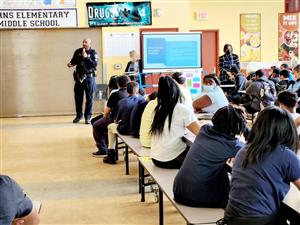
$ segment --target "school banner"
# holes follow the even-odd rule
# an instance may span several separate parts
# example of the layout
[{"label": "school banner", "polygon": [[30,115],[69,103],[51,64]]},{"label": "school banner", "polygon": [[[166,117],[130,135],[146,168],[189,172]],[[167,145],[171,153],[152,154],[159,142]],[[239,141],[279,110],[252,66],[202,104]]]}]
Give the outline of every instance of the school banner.
[{"label": "school banner", "polygon": [[77,27],[77,9],[69,9],[65,8],[63,9],[0,9],[0,29],[24,29],[45,28],[64,28]]},{"label": "school banner", "polygon": [[17,9],[38,8],[66,8],[72,8],[76,7],[76,0],[0,0],[0,5],[2,9]]},{"label": "school banner", "polygon": [[138,26],[151,25],[152,21],[151,2],[147,1],[148,2],[101,2],[87,3],[88,23],[90,27],[105,26]]},{"label": "school banner", "polygon": [[299,34],[299,30],[298,13],[279,13],[278,20],[278,57],[279,61],[293,61],[298,60],[299,55],[298,57]]},{"label": "school banner", "polygon": [[242,62],[259,61],[261,60],[261,15],[259,14],[241,14],[240,17],[240,59]]}]

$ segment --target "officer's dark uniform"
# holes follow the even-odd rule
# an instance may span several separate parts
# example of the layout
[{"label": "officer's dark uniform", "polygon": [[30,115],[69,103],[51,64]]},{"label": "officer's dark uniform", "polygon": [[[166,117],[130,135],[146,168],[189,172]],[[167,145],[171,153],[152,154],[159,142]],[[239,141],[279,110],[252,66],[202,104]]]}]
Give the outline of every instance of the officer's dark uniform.
[{"label": "officer's dark uniform", "polygon": [[76,109],[76,117],[79,120],[82,116],[82,109],[84,90],[86,94],[86,103],[84,117],[85,115],[86,122],[89,122],[92,114],[93,94],[95,87],[95,72],[98,61],[98,56],[95,50],[92,49],[86,50],[87,55],[86,59],[82,56],[83,48],[78,48],[74,53],[73,57],[70,62],[72,65],[76,65],[76,71],[74,72],[74,76],[75,84],[74,89]]}]

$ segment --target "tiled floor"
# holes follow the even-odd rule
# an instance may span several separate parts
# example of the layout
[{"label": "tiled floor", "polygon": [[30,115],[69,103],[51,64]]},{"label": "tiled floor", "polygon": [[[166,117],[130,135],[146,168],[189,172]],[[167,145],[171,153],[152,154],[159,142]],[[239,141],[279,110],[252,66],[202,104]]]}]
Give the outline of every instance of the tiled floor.
[{"label": "tiled floor", "polygon": [[[158,204],[153,193],[147,193],[145,202],[141,204],[138,192],[137,167],[137,161],[135,156],[130,156],[130,175],[126,177],[124,169],[123,156],[119,156],[120,162],[116,165],[107,165],[102,163],[101,159],[93,158],[90,154],[96,150],[93,139],[91,125],[79,124],[71,124],[72,116],[57,116],[53,117],[39,117],[7,119],[0,119],[1,130],[0,135],[0,173],[8,175],[18,181],[31,198],[42,202],[41,219],[41,224],[112,224],[116,225],[123,224],[131,225],[158,224]],[[165,225],[185,224],[184,220],[166,200],[165,209]]]}]

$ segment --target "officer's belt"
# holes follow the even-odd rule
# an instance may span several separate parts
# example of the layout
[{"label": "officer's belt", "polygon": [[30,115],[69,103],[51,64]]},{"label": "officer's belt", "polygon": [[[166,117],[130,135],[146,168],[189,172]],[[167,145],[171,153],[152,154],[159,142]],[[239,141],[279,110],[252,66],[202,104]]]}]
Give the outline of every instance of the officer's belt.
[{"label": "officer's belt", "polygon": [[84,76],[88,78],[94,77],[94,73],[93,72],[91,73],[81,75]]}]

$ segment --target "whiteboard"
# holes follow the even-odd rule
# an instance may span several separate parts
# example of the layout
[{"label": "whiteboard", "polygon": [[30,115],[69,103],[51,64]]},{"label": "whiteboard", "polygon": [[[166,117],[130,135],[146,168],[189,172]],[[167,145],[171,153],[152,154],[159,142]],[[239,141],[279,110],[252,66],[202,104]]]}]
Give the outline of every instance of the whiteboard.
[{"label": "whiteboard", "polygon": [[130,51],[135,50],[138,54],[140,51],[140,46],[139,33],[105,33],[104,38],[104,56],[107,57],[115,57],[128,56]]}]

